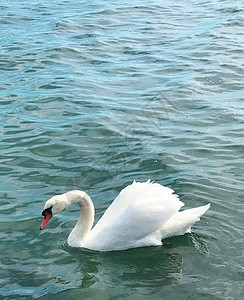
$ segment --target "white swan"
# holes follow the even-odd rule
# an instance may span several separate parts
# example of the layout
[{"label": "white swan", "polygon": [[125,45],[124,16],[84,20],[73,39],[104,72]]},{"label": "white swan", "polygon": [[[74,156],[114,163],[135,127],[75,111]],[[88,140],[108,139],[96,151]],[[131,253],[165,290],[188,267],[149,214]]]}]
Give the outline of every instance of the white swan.
[{"label": "white swan", "polygon": [[44,217],[40,229],[44,228],[51,217],[60,212],[66,207],[77,202],[80,206],[80,218],[68,237],[68,244],[73,247],[80,247],[100,251],[124,250],[125,249],[144,246],[161,245],[164,238],[176,235],[182,235],[190,231],[192,226],[209,208],[211,204],[179,212],[180,208],[184,205],[179,199],[172,189],[163,186],[157,183],[153,183],[149,181],[142,183],[134,182],[122,190],[118,196],[105,212],[97,224],[91,230],[94,220],[94,206],[92,200],[85,192],[76,190],[59,195],[53,197],[46,202],[42,214]]}]

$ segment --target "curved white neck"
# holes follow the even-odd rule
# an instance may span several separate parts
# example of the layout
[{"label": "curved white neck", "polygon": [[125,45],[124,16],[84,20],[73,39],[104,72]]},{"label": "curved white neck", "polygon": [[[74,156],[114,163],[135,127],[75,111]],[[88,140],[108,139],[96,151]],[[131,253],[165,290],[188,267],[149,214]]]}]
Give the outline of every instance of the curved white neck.
[{"label": "curved white neck", "polygon": [[68,203],[66,204],[70,205],[74,203],[78,203],[80,207],[80,216],[75,226],[71,232],[68,238],[68,244],[73,247],[82,247],[82,243],[90,231],[92,227],[94,220],[94,214],[95,212],[93,203],[91,199],[86,193],[82,191],[75,190],[67,193],[63,195],[66,199]]}]

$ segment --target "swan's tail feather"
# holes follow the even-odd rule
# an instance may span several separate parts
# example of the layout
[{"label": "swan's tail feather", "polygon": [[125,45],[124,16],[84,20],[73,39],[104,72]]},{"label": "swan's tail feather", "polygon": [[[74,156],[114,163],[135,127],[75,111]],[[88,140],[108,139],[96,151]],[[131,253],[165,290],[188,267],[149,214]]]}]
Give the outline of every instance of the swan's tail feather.
[{"label": "swan's tail feather", "polygon": [[205,212],[210,208],[210,202],[209,204],[202,206],[194,208],[193,208],[183,211],[186,215],[190,215],[191,217],[196,219],[195,222],[200,220],[200,219]]},{"label": "swan's tail feather", "polygon": [[210,203],[208,204],[200,207],[194,208],[184,211],[185,215],[185,217],[189,218],[189,220],[192,224],[189,227],[186,232],[190,233],[191,232],[191,228],[194,224],[196,222],[200,221],[200,219],[203,215],[210,207]]},{"label": "swan's tail feather", "polygon": [[210,208],[210,204],[207,204],[207,205],[178,212],[160,228],[162,239],[172,236],[178,235],[182,235],[186,233],[190,233],[191,232],[191,228],[195,223],[195,222],[199,221],[203,214]]}]

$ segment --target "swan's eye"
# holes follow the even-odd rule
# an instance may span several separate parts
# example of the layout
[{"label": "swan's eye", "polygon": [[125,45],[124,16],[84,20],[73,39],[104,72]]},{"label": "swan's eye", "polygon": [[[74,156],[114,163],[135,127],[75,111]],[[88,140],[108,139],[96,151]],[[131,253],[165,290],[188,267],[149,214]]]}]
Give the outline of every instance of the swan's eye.
[{"label": "swan's eye", "polygon": [[52,210],[53,206],[50,207],[42,211],[42,216],[44,216],[45,218],[46,214],[46,213],[52,216]]}]

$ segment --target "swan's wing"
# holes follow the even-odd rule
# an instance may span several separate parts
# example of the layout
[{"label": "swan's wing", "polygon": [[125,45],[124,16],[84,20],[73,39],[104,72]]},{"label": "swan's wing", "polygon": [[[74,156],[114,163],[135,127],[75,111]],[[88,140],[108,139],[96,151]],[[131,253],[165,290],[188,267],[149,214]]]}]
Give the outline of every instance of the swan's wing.
[{"label": "swan's wing", "polygon": [[[144,200],[142,199],[159,199],[159,202],[163,202],[168,206],[172,205],[174,202],[178,203],[180,202],[182,207],[185,204],[179,201],[179,200],[177,195],[173,194],[175,192],[171,189],[163,186],[157,183],[150,182],[150,179],[146,182],[141,183],[135,181],[130,185],[123,189],[113,202],[107,209],[102,217],[99,221],[96,226],[101,228],[111,223],[119,217],[129,206],[138,204],[138,208],[140,206],[139,202]],[[145,200],[147,207],[152,206],[149,200]]]},{"label": "swan's wing", "polygon": [[177,201],[173,201],[176,199],[170,199],[166,202],[159,198],[147,198],[132,204],[124,211],[116,222],[112,222],[115,228],[120,229],[121,234],[126,236],[128,240],[137,240],[141,239],[157,230],[167,221],[174,215],[179,211],[182,206],[182,202],[177,199]]},{"label": "swan's wing", "polygon": [[173,190],[164,187],[159,184],[147,182],[145,183],[135,183],[135,182],[123,190],[104,214],[100,221],[96,225],[90,233],[90,240],[93,244],[94,249],[96,245],[100,248],[106,250],[111,247],[113,249],[123,249],[125,243],[132,246],[137,241],[157,230],[179,210],[184,204],[179,199],[177,195],[173,194]]}]

